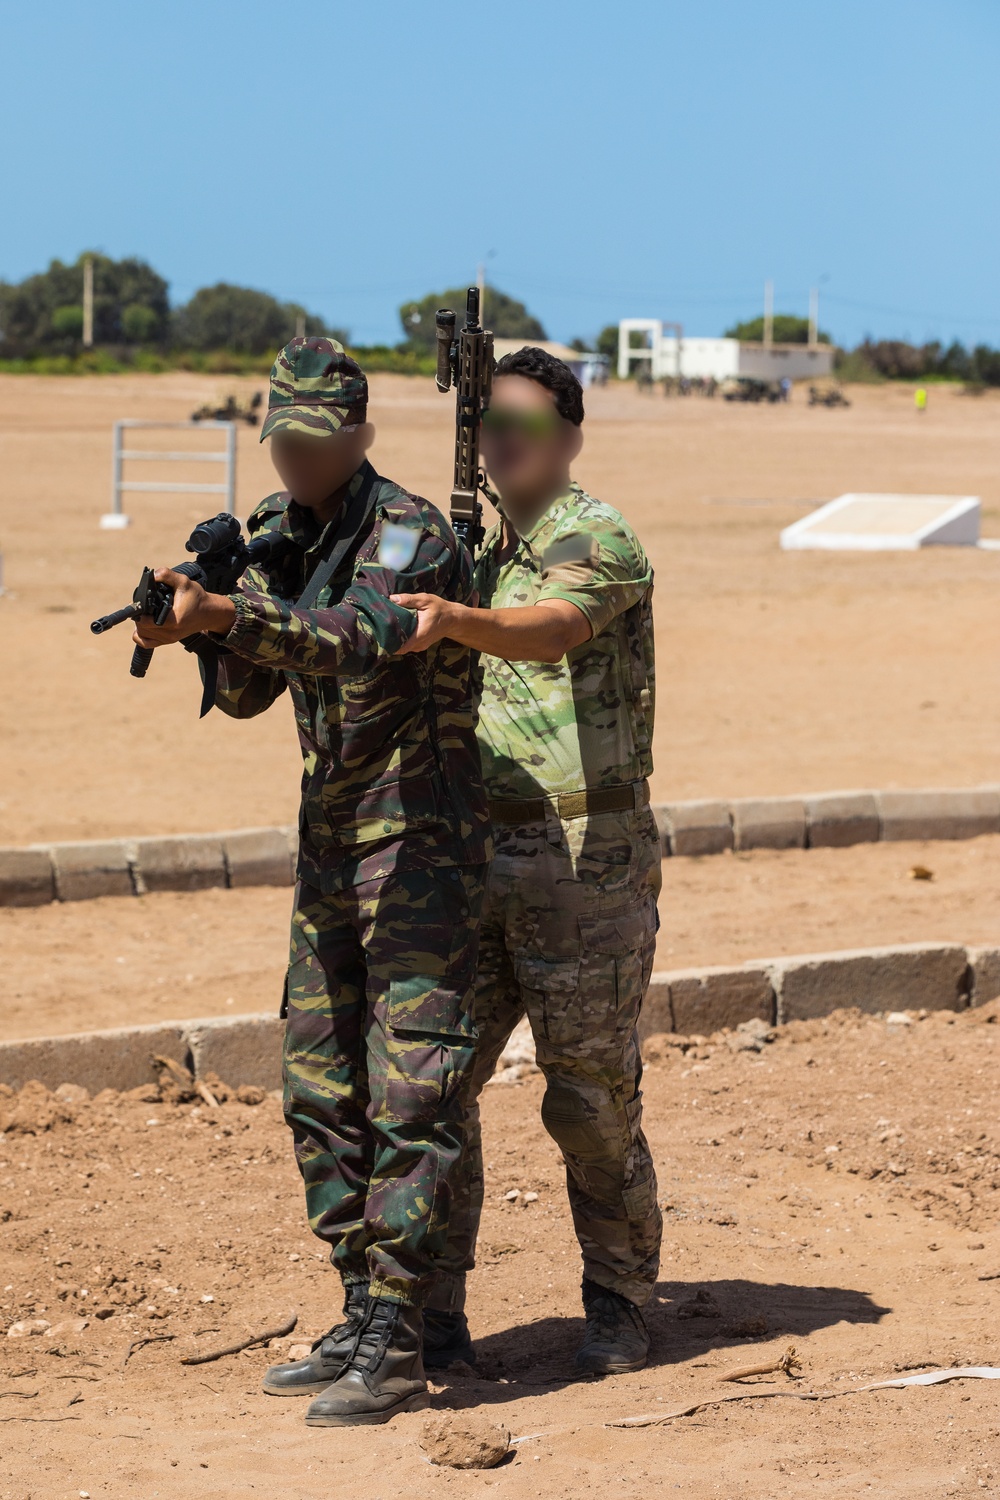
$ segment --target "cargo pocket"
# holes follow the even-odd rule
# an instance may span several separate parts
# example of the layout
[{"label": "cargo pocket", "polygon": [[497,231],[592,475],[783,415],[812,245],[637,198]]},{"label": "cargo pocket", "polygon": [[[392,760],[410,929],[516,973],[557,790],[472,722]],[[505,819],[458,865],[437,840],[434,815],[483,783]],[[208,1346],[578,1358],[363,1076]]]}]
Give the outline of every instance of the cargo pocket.
[{"label": "cargo pocket", "polygon": [[603,1023],[608,1032],[620,1036],[629,1034],[637,1023],[643,995],[651,969],[654,941],[653,914],[654,908],[649,901],[643,903],[645,909],[579,919],[582,944],[581,983],[585,1007],[603,1016]]},{"label": "cargo pocket", "polygon": [[471,1064],[477,1031],[461,992],[441,985],[439,976],[411,975],[392,979],[389,986],[386,1040],[388,1059],[388,1076],[386,1084],[386,1107],[390,1118],[396,1121],[427,1122],[439,1117],[442,1105],[454,1099]]},{"label": "cargo pocket", "polygon": [[580,959],[551,960],[532,954],[514,954],[512,960],[516,979],[532,1026],[553,1045],[566,1047],[580,1041],[585,1033],[580,1001]]}]

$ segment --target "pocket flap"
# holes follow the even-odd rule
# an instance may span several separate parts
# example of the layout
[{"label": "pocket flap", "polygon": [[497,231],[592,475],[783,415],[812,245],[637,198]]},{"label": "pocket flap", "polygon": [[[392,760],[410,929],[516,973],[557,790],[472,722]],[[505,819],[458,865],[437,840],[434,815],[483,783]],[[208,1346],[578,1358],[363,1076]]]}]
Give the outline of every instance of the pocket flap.
[{"label": "pocket flap", "polygon": [[651,934],[650,920],[643,911],[630,911],[612,915],[579,918],[581,937],[584,946],[591,951],[611,955],[622,955],[639,952]]},{"label": "pocket flap", "polygon": [[518,983],[528,989],[550,995],[569,995],[579,990],[580,974],[580,958],[564,960],[551,960],[540,956],[522,953],[513,955],[512,961]]},{"label": "pocket flap", "polygon": [[466,1010],[461,993],[442,984],[440,976],[414,974],[391,979],[389,984],[388,1019],[390,1029],[396,1036],[409,1038],[427,1044],[442,1043],[469,1043],[475,1040],[477,1033],[470,1011]]},{"label": "pocket flap", "polygon": [[357,791],[351,795],[331,796],[329,786],[324,789],[324,811],[335,838],[343,844],[354,844],[403,834],[408,831],[426,828],[440,821],[438,789],[434,779],[429,776],[413,776]]}]

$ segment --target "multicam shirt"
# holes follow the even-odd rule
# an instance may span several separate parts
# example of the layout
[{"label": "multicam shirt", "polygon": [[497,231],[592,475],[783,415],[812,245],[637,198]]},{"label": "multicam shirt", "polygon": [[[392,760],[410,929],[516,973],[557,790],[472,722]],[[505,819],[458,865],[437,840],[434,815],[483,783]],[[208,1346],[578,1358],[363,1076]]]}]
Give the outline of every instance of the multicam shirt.
[{"label": "multicam shirt", "polygon": [[533,605],[548,599],[566,599],[582,611],[592,626],[593,637],[556,663],[508,661],[486,654],[481,657],[482,689],[478,730],[488,794],[495,799],[534,798],[640,781],[650,775],[654,698],[654,652],[651,602],[652,570],[640,543],[620,514],[573,484],[521,538],[507,562],[496,562],[503,535],[499,525],[489,532],[475,572],[482,604],[496,608]]},{"label": "multicam shirt", "polygon": [[[257,507],[247,525],[252,534],[280,531],[291,545],[267,574],[249,569],[233,597],[237,612],[220,665],[217,705],[232,717],[247,718],[266,710],[287,686],[292,698],[304,763],[300,820],[299,875],[327,893],[399,870],[480,862],[489,856],[489,825],[474,726],[470,651],[447,641],[424,653],[393,657],[412,632],[413,614],[389,602],[392,592],[432,592],[464,603],[471,593],[471,562],[446,520],[435,507],[380,477],[366,463],[353,479],[346,503],[369,480],[377,485],[370,530],[344,560],[310,609],[295,608],[310,575],[332,546],[339,521],[322,528],[286,494],[271,495]],[[416,530],[412,545],[398,527]]]}]

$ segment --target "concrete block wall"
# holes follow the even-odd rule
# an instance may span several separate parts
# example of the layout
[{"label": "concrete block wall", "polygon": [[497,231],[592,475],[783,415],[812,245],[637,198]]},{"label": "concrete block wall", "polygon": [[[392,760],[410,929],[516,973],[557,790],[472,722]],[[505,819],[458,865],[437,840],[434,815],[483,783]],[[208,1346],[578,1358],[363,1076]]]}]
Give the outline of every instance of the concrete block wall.
[{"label": "concrete block wall", "polygon": [[294,883],[298,836],[294,826],[238,830],[207,835],[180,835],[104,841],[90,841],[0,849],[0,905],[25,906],[106,896],[143,895],[151,892],[269,884],[288,885]]},{"label": "concrete block wall", "polygon": [[806,849],[885,841],[955,840],[1000,833],[1000,786],[923,791],[844,791],[797,797],[738,799],[727,802],[698,800],[654,806],[664,856],[688,856],[756,849]]},{"label": "concrete block wall", "polygon": [[[838,792],[799,797],[685,801],[653,805],[663,857],[695,857],[732,851],[806,849],[883,841],[959,839],[1000,832],[1000,785],[980,788],[892,792]],[[298,831],[293,827],[271,827],[206,834],[0,848],[0,905],[31,905],[109,895],[141,895],[154,891],[294,883]]]},{"label": "concrete block wall", "polygon": [[[962,1010],[1000,998],[1000,947],[965,948],[959,945],[914,944],[902,946],[757,960],[743,965],[654,973],[641,1018],[640,1034],[644,1037],[660,1032],[706,1035],[753,1020],[774,1024],[817,1017],[851,1005],[872,1014],[903,1010]],[[53,1090],[63,1083],[81,1084],[94,1094],[105,1088],[124,1090],[155,1081],[153,1055],[171,1056],[201,1078],[213,1073],[232,1086],[250,1083],[268,1089],[280,1088],[283,1021],[274,1013],[169,1023],[57,1037],[0,1043],[0,1082],[16,1088],[35,1078]]]}]

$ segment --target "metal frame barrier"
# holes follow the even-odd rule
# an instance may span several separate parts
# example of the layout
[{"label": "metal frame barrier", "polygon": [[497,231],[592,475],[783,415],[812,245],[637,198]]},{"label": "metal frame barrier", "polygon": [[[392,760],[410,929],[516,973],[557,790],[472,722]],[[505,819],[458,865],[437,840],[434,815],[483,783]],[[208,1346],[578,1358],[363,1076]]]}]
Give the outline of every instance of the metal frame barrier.
[{"label": "metal frame barrier", "polygon": [[[225,509],[231,514],[235,514],[236,428],[234,422],[219,420],[173,422],[136,419],[118,419],[113,426],[112,509],[100,517],[101,529],[122,529],[130,525],[130,518],[122,510],[122,496],[125,491],[152,493],[218,494],[225,496]],[[207,450],[164,450],[123,448],[123,431],[127,429],[218,429],[226,433],[225,449]],[[226,464],[225,481],[220,484],[181,482],[126,480],[122,478],[123,463],[128,460],[195,463],[202,462]]]}]

